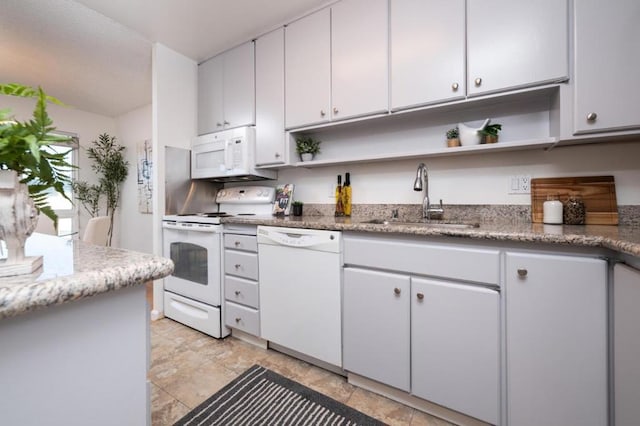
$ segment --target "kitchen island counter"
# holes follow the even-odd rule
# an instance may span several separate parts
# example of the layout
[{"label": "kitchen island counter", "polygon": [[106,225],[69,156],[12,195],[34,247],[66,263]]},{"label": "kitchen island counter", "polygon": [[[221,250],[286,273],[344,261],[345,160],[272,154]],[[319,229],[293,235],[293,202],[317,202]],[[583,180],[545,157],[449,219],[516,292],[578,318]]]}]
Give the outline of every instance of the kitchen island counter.
[{"label": "kitchen island counter", "polygon": [[0,279],[0,319],[22,314],[30,311],[64,303],[140,284],[167,276],[173,271],[173,264],[171,260],[148,254],[113,248],[87,244],[77,240],[71,240],[40,234],[34,234],[26,242],[26,256],[43,255],[43,268],[32,274],[14,276]]},{"label": "kitchen island counter", "polygon": [[35,234],[27,240],[26,256],[43,255],[43,268],[35,273],[0,279],[0,360],[0,375],[3,385],[0,391],[0,408],[4,424],[21,425],[41,425],[46,418],[47,424],[136,425],[149,424],[150,385],[147,379],[149,352],[149,309],[146,300],[146,282],[164,277],[172,272],[173,264],[170,260],[147,254],[87,244],[47,235]]},{"label": "kitchen island counter", "polygon": [[337,217],[325,216],[279,217],[275,216],[255,217],[230,217],[222,219],[222,223],[247,224],[346,231],[406,234],[430,237],[449,237],[508,242],[540,243],[608,249],[640,258],[640,227],[632,226],[584,225],[544,225],[539,223],[521,222],[502,222],[480,223],[478,227],[468,228],[454,228],[440,227],[436,224],[430,225],[400,223],[394,224],[392,219],[388,224],[365,223],[372,217]]}]

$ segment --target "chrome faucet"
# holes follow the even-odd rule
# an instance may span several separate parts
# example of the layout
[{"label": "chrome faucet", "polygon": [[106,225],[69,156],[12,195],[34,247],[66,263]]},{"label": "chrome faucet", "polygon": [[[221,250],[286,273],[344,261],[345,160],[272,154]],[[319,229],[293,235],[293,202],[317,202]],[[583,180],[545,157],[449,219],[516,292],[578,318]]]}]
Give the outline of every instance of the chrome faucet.
[{"label": "chrome faucet", "polygon": [[428,172],[424,163],[419,163],[414,184],[414,191],[421,191],[425,188],[425,196],[422,205],[423,212],[422,217],[429,220],[434,219],[442,219],[444,212],[443,204],[441,199],[439,207],[432,207],[429,199],[428,180]]}]

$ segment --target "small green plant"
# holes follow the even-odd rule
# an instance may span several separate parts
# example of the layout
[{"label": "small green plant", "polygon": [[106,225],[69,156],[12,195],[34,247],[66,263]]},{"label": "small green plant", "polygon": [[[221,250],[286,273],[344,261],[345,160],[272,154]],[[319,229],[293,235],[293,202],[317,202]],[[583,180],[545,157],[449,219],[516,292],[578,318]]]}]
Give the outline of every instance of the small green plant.
[{"label": "small green plant", "polygon": [[296,138],[296,152],[299,154],[306,154],[306,153],[314,155],[320,153],[320,147],[321,141],[310,136],[300,136]]},{"label": "small green plant", "polygon": [[458,139],[459,137],[459,131],[458,127],[456,127],[449,129],[446,133],[447,140],[448,139]]},{"label": "small green plant", "polygon": [[497,124],[492,124],[485,126],[483,130],[480,131],[481,134],[487,136],[487,135],[492,136],[498,136],[499,131],[501,131],[503,125],[495,123]]},{"label": "small green plant", "polygon": [[52,220],[57,229],[57,215],[48,203],[47,196],[50,190],[57,192],[65,198],[69,199],[65,193],[64,186],[70,183],[70,172],[73,166],[65,161],[65,155],[69,152],[56,152],[52,146],[71,141],[70,137],[55,134],[52,120],[48,115],[46,108],[48,102],[63,105],[60,101],[48,95],[39,87],[37,89],[14,83],[9,84],[0,84],[0,94],[28,98],[36,98],[36,104],[32,117],[29,121],[18,121],[13,118],[9,109],[0,109],[0,170],[13,170],[28,187],[29,195],[33,200],[37,209]]},{"label": "small green plant", "polygon": [[297,200],[292,202],[292,206],[302,206],[305,204],[301,201],[299,201]]}]

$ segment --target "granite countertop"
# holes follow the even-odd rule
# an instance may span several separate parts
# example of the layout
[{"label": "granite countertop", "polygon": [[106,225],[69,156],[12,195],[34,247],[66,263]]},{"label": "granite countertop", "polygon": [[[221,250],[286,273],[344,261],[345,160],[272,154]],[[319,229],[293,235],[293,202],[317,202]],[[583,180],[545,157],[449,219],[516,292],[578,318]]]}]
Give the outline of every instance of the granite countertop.
[{"label": "granite countertop", "polygon": [[39,309],[68,302],[127,287],[142,284],[150,280],[160,279],[172,273],[174,265],[171,260],[148,254],[120,249],[87,244],[77,240],[70,240],[42,234],[34,234],[26,241],[26,256],[43,255],[43,268],[32,274],[0,278],[0,319],[15,316]]},{"label": "granite countertop", "polygon": [[482,223],[473,228],[450,228],[434,226],[399,224],[378,224],[364,223],[372,217],[358,217],[304,216],[300,217],[249,216],[245,217],[231,217],[222,219],[222,223],[247,224],[346,231],[407,234],[430,236],[440,236],[499,241],[559,244],[610,249],[640,258],[640,227],[632,226],[580,225],[546,225],[522,221],[501,222],[497,221]]}]

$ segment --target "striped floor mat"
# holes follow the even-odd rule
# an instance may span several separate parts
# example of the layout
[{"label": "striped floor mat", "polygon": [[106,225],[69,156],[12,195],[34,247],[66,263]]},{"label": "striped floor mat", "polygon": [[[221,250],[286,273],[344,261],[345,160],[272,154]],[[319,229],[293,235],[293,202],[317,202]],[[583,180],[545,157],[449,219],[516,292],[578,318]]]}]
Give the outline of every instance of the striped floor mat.
[{"label": "striped floor mat", "polygon": [[174,426],[221,425],[227,426],[286,425],[319,425],[352,426],[356,425],[379,426],[384,424],[360,412],[263,367],[255,365],[197,407],[176,423]]}]

